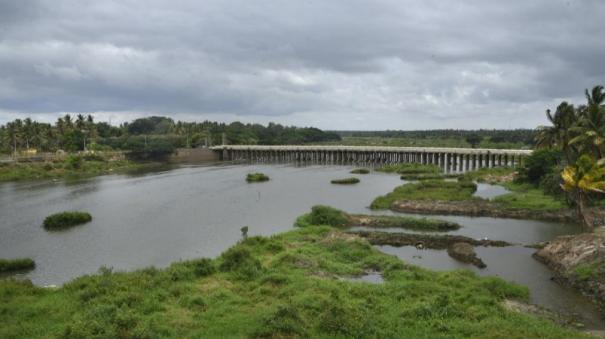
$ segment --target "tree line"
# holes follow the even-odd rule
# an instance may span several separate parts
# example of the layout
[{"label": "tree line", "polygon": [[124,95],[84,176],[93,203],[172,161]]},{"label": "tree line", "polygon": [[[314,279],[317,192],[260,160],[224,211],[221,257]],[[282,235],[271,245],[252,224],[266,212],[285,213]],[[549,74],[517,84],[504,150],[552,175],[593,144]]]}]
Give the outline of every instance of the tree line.
[{"label": "tree line", "polygon": [[531,181],[537,182],[548,192],[564,191],[568,201],[576,207],[578,216],[586,225],[591,225],[585,212],[586,206],[600,201],[605,190],[605,94],[603,86],[596,86],[590,90],[585,90],[586,103],[575,106],[565,101],[558,105],[555,111],[547,110],[546,115],[551,125],[537,128],[536,143],[538,151],[534,152],[525,165],[523,175]]},{"label": "tree line", "polygon": [[38,151],[51,152],[62,150],[69,152],[79,151],[87,149],[116,149],[137,150],[143,147],[155,147],[163,149],[178,147],[193,147],[208,146],[222,143],[223,133],[230,144],[299,144],[341,140],[338,134],[310,127],[300,128],[271,123],[266,126],[258,124],[246,124],[235,122],[229,124],[209,121],[197,122],[176,121],[167,117],[155,116],[142,118],[116,126],[103,122],[95,122],[93,116],[79,114],[74,117],[67,114],[57,119],[54,124],[37,122],[29,118],[15,120],[0,126],[0,153],[11,154],[33,149]]}]

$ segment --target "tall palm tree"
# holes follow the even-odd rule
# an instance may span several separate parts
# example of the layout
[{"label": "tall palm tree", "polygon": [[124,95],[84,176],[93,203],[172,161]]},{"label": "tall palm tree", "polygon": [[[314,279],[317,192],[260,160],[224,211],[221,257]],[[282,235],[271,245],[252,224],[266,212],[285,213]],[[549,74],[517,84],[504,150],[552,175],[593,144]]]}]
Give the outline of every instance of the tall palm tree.
[{"label": "tall palm tree", "polygon": [[562,150],[564,153],[568,163],[572,163],[577,153],[576,147],[570,143],[574,136],[573,127],[577,124],[578,116],[576,110],[573,105],[571,105],[566,102],[562,102],[557,108],[553,115],[550,110],[546,111],[547,118],[551,122],[552,126],[542,126],[538,127],[538,134],[536,138],[537,146],[539,148],[553,148]]},{"label": "tall palm tree", "polygon": [[576,211],[577,215],[585,226],[591,227],[591,224],[587,218],[585,212],[586,199],[589,193],[594,192],[605,193],[605,169],[600,162],[598,162],[588,155],[583,155],[577,159],[575,164],[567,166],[563,171],[561,175],[563,180],[561,186],[565,191],[570,193],[572,198],[576,204]]},{"label": "tall palm tree", "polygon": [[605,108],[602,103],[605,101],[605,92],[603,92],[603,86],[595,86],[590,93],[586,88],[585,93],[588,104],[580,110],[578,124],[572,130],[578,135],[571,140],[569,144],[577,145],[583,153],[591,154],[600,159],[605,155]]}]

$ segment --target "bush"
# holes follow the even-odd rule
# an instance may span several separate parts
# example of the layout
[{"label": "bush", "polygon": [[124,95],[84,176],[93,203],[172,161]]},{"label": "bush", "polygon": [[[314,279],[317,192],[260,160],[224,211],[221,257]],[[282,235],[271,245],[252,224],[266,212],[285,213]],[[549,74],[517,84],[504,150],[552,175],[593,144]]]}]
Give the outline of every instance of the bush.
[{"label": "bush", "polygon": [[107,160],[100,154],[96,153],[95,153],[87,153],[83,155],[83,159],[87,161],[96,161],[103,162]]},{"label": "bush", "polygon": [[0,259],[0,273],[31,269],[35,268],[35,263],[32,259],[28,258],[21,258],[17,259]]},{"label": "bush", "polygon": [[66,160],[66,164],[68,168],[73,169],[80,169],[83,163],[83,161],[82,157],[75,155],[70,155]]},{"label": "bush", "polygon": [[230,271],[238,274],[245,278],[251,278],[256,276],[262,271],[262,266],[259,260],[253,256],[249,249],[242,246],[235,246],[225,252],[220,256],[223,260],[219,267],[221,271],[227,272]]},{"label": "bush", "polygon": [[351,171],[349,172],[352,174],[369,174],[370,172],[370,170],[365,168],[360,168],[358,169],[354,169]]},{"label": "bush", "polygon": [[246,180],[248,183],[259,182],[264,182],[270,180],[270,178],[266,175],[262,173],[258,172],[256,173],[251,173],[247,175]]},{"label": "bush", "polygon": [[554,167],[561,163],[562,155],[561,151],[555,150],[546,149],[542,150],[537,150],[525,159],[523,166],[519,168],[519,174],[516,181],[525,182],[529,182],[533,184],[539,184],[543,177],[552,172]]},{"label": "bush", "polygon": [[331,183],[334,184],[355,184],[360,182],[359,178],[351,177],[350,178],[338,179],[331,180]]},{"label": "bush", "polygon": [[344,227],[348,225],[349,221],[348,215],[344,212],[340,210],[328,206],[320,205],[312,206],[312,210],[310,214],[309,222],[313,225],[327,225],[335,227]]},{"label": "bush", "polygon": [[59,229],[86,223],[91,221],[92,217],[89,213],[83,212],[60,212],[46,217],[43,224],[46,229]]}]

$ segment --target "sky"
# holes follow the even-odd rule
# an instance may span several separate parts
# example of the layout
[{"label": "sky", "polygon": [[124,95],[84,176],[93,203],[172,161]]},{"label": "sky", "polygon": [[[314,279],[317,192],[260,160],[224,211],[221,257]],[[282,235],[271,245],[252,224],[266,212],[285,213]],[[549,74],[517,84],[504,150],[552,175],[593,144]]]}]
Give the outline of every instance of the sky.
[{"label": "sky", "polygon": [[270,122],[335,130],[530,128],[546,124],[545,111],[564,100],[577,104],[584,103],[584,89],[605,83],[605,0],[515,0],[501,1],[467,0],[446,1],[438,0],[316,0],[312,1],[256,0],[119,0],[115,1],[61,0],[0,0],[0,123],[27,117],[49,122],[66,113],[93,114],[97,120],[115,124],[143,116],[162,115],[185,121]]}]

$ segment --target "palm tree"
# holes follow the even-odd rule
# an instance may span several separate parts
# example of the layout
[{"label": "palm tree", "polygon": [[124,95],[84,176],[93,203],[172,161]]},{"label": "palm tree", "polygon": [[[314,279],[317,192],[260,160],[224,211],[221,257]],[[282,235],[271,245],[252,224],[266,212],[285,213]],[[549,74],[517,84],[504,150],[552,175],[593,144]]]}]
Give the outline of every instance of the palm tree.
[{"label": "palm tree", "polygon": [[536,138],[537,146],[539,148],[554,148],[562,150],[564,153],[568,163],[572,163],[574,158],[577,153],[575,146],[570,144],[570,142],[574,136],[573,128],[576,124],[578,118],[576,110],[573,105],[571,105],[566,102],[562,102],[557,108],[553,115],[550,110],[546,111],[547,118],[551,122],[552,126],[542,126],[538,127],[538,134]]},{"label": "palm tree", "polygon": [[602,105],[605,100],[605,94],[603,91],[603,86],[595,86],[590,94],[586,88],[585,92],[588,103],[588,105],[579,110],[579,120],[577,126],[572,129],[578,135],[570,140],[570,144],[576,145],[585,153],[591,154],[599,158],[603,158],[604,154],[605,140],[605,107]]},{"label": "palm tree", "polygon": [[598,162],[588,155],[582,155],[575,164],[567,166],[563,171],[561,175],[563,180],[562,189],[569,193],[576,204],[576,211],[577,215],[585,226],[591,227],[591,224],[587,218],[585,212],[585,205],[588,194],[592,192],[605,193],[605,179],[603,178],[605,174],[605,169],[602,165],[602,161]]}]

